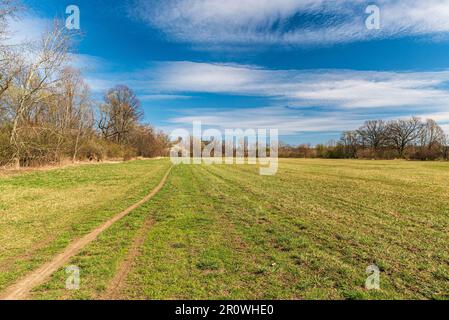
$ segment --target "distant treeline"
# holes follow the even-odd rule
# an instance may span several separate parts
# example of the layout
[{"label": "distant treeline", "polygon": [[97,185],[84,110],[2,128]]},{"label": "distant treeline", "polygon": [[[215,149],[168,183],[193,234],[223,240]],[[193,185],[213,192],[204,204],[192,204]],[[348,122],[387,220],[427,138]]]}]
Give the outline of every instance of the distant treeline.
[{"label": "distant treeline", "polygon": [[320,144],[313,147],[309,145],[292,146],[283,144],[280,147],[279,156],[287,158],[324,158],[347,159],[398,159],[396,158],[415,160],[449,160],[449,148],[448,137],[440,126],[433,120],[429,119],[424,121],[416,117],[404,120],[404,119],[391,121],[375,120],[365,122],[358,130],[343,132],[339,141],[332,141],[326,144]]},{"label": "distant treeline", "polygon": [[154,157],[168,155],[169,139],[165,134],[157,131],[151,126],[141,123],[142,114],[140,103],[133,91],[125,86],[118,86],[106,92],[103,103],[95,102],[87,85],[78,71],[69,67],[70,53],[74,35],[56,22],[52,30],[42,35],[42,41],[11,46],[7,41],[8,36],[7,22],[14,17],[19,9],[17,2],[10,0],[0,0],[0,165],[27,166],[56,163],[68,159],[72,161],[83,160],[100,160],[108,158]]}]

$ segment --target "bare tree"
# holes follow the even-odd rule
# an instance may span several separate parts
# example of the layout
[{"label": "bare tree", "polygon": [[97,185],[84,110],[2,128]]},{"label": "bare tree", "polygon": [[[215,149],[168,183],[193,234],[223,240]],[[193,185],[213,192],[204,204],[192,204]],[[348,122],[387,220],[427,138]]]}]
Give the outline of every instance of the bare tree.
[{"label": "bare tree", "polygon": [[131,89],[126,86],[120,85],[108,91],[105,97],[105,103],[101,107],[101,115],[98,127],[105,138],[120,144],[124,143],[128,137],[130,132],[142,116],[140,101]]},{"label": "bare tree", "polygon": [[387,127],[385,121],[381,120],[372,120],[370,121],[366,121],[362,127],[357,130],[357,134],[360,135],[362,143],[366,146],[373,149],[376,153],[380,147],[384,146],[386,139],[386,135]]},{"label": "bare tree", "polygon": [[16,14],[22,7],[19,1],[15,0],[0,0],[0,49],[2,47],[2,43],[1,42],[7,39],[7,29],[8,19],[9,19],[16,16]]},{"label": "bare tree", "polygon": [[446,135],[445,141],[444,141],[442,149],[442,153],[443,159],[448,160],[449,160],[449,135]]},{"label": "bare tree", "polygon": [[58,95],[57,104],[53,112],[56,117],[54,126],[58,132],[58,142],[56,152],[60,153],[63,142],[69,142],[73,161],[75,161],[80,147],[80,143],[82,139],[93,126],[93,116],[91,96],[89,87],[84,81],[79,71],[71,68],[65,68],[62,72]]},{"label": "bare tree", "polygon": [[170,140],[168,136],[162,132],[159,132],[155,129],[149,125],[137,125],[132,131],[130,136],[129,143],[136,151],[138,156],[145,157],[152,157],[163,156],[168,154],[170,144]]},{"label": "bare tree", "polygon": [[15,15],[19,8],[18,0],[0,0],[0,164],[37,165],[56,161],[69,157],[75,162],[78,158],[93,159],[102,159],[106,157],[122,157],[127,158],[139,155],[148,157],[166,154],[170,142],[167,136],[151,127],[138,123],[142,115],[139,100],[132,90],[125,86],[118,86],[108,92],[97,123],[104,139],[94,127],[95,114],[89,88],[84,82],[79,72],[67,67],[71,40],[74,34],[56,22],[51,30],[44,34],[41,41],[17,44],[12,44],[8,40],[7,24]]},{"label": "bare tree", "polygon": [[351,158],[355,158],[357,157],[357,153],[360,143],[360,136],[358,132],[356,131],[344,131],[342,135],[340,141],[344,149],[344,151],[345,155],[350,157]]},{"label": "bare tree", "polygon": [[443,153],[446,145],[446,141],[447,137],[444,131],[435,121],[431,119],[427,119],[425,123],[422,127],[418,135],[419,153],[422,160],[430,159],[434,159]]},{"label": "bare tree", "polygon": [[388,140],[392,145],[395,149],[400,157],[403,158],[405,157],[405,151],[408,146],[418,138],[423,126],[420,118],[413,117],[410,119],[404,120],[402,119],[388,122],[387,129]]},{"label": "bare tree", "polygon": [[53,29],[44,35],[40,44],[30,46],[30,51],[25,53],[20,62],[21,66],[20,71],[14,78],[12,84],[14,88],[11,95],[10,108],[10,112],[12,121],[10,139],[10,143],[14,150],[13,161],[16,166],[20,166],[21,147],[20,134],[20,128],[21,124],[25,123],[35,107],[45,99],[47,94],[50,90],[59,80],[60,70],[66,62],[68,58],[68,51],[70,43],[70,37],[66,32],[65,28],[55,22]]},{"label": "bare tree", "polygon": [[17,58],[17,53],[14,47],[5,43],[8,38],[8,20],[16,17],[17,12],[22,8],[17,0],[0,0],[0,100],[2,96],[10,86],[14,77],[18,73]]}]

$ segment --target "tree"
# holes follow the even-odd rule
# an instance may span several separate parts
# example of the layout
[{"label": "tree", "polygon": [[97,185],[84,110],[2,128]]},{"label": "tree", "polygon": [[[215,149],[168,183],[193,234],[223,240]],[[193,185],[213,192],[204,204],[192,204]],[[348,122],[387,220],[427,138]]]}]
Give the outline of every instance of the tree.
[{"label": "tree", "polygon": [[[101,107],[100,113],[95,113],[89,88],[85,83],[79,71],[69,68],[69,53],[73,32],[69,31],[61,24],[56,22],[51,30],[43,35],[41,41],[11,45],[8,41],[7,23],[16,13],[19,8],[17,0],[0,0],[0,165],[39,165],[47,163],[56,163],[64,159],[70,158],[74,161],[81,159],[102,159],[106,157],[117,157],[129,158],[139,155],[149,157],[166,155],[170,144],[167,136],[149,126],[138,123],[141,117],[140,103],[133,91],[126,86],[118,86],[110,90],[105,96],[105,102]],[[98,129],[93,125],[98,123]]]},{"label": "tree", "polygon": [[21,7],[20,3],[16,0],[0,0],[0,49],[4,46],[2,43],[6,38],[7,40],[7,29],[8,19],[16,16],[17,12],[21,9]]},{"label": "tree", "polygon": [[164,156],[168,154],[170,145],[170,140],[168,136],[162,132],[159,132],[149,125],[136,125],[132,131],[130,137],[130,144],[136,151],[138,156],[143,157],[155,157]]},{"label": "tree", "polygon": [[14,18],[19,10],[20,6],[18,2],[14,0],[0,0],[0,99],[10,86],[15,75],[19,71],[17,67],[17,54],[14,47],[5,43],[8,38],[8,19]]},{"label": "tree", "polygon": [[70,37],[63,26],[55,22],[53,29],[44,35],[40,43],[31,45],[29,51],[24,53],[20,58],[20,71],[13,79],[11,86],[15,87],[11,91],[11,97],[9,103],[9,112],[11,116],[11,122],[10,143],[13,148],[13,162],[18,168],[20,165],[22,143],[20,135],[20,129],[22,125],[26,125],[35,108],[49,95],[54,87],[58,83],[61,69],[68,59],[68,52],[70,44]]},{"label": "tree", "polygon": [[431,159],[435,159],[442,155],[444,156],[444,149],[446,145],[446,141],[447,137],[444,131],[435,121],[431,119],[427,119],[425,123],[422,127],[418,135],[419,153],[419,157],[423,160]]},{"label": "tree", "polygon": [[141,105],[139,100],[132,90],[126,86],[120,85],[108,91],[104,99],[105,103],[101,107],[101,114],[98,126],[103,135],[104,138],[115,142],[121,144],[125,142],[129,136],[130,132],[142,116]]},{"label": "tree", "polygon": [[72,156],[72,161],[75,163],[82,139],[82,138],[88,134],[92,128],[94,118],[90,90],[88,86],[84,81],[79,71],[71,68],[66,68],[62,71],[58,104],[55,110],[58,118],[55,124],[59,132],[58,150],[65,139],[69,139],[71,143],[70,147]]},{"label": "tree", "polygon": [[403,119],[388,122],[387,127],[387,139],[393,146],[401,158],[405,158],[405,151],[408,146],[417,139],[420,134],[421,130],[423,126],[421,120],[415,117],[410,118],[412,119],[405,120],[401,120]]},{"label": "tree", "polygon": [[386,131],[387,127],[385,121],[381,120],[372,120],[370,121],[366,121],[363,126],[358,129],[357,133],[360,137],[363,144],[364,145],[370,148],[376,153],[380,147],[384,146],[386,139]]},{"label": "tree", "polygon": [[345,156],[351,158],[356,158],[360,142],[360,136],[358,132],[356,131],[344,131],[342,135],[340,140],[340,144],[343,146]]},{"label": "tree", "polygon": [[449,137],[447,134],[442,148],[442,153],[443,159],[448,160],[449,160]]}]

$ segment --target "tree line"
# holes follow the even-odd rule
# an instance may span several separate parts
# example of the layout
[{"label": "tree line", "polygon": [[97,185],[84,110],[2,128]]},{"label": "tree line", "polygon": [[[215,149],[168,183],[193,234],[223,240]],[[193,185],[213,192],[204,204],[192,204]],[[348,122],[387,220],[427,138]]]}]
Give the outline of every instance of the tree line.
[{"label": "tree line", "polygon": [[123,85],[119,85],[105,92],[103,103],[96,102],[80,71],[70,67],[70,53],[73,46],[74,35],[58,22],[36,42],[13,44],[9,43],[8,21],[15,18],[21,8],[15,0],[0,0],[0,165],[29,166],[57,163],[67,159],[72,161],[85,160],[99,160],[110,158],[154,157],[168,155],[169,139],[167,135],[142,122],[143,114],[140,101],[131,89]]},{"label": "tree line", "polygon": [[423,120],[417,117],[413,117],[409,119],[401,119],[388,121],[380,120],[376,120],[366,121],[361,127],[356,130],[343,132],[339,141],[331,141],[326,144],[320,144],[313,147],[309,145],[291,146],[285,144],[281,145],[279,153],[281,157],[329,158],[366,159],[395,159],[397,158],[415,160],[436,160],[440,159],[449,160],[449,141],[448,137],[442,128],[432,119]]},{"label": "tree line", "polygon": [[[16,0],[0,0],[0,166],[10,165],[15,167],[59,163],[64,160],[76,161],[83,160],[101,160],[111,158],[155,157],[168,155],[171,144],[167,135],[151,126],[142,122],[143,114],[140,101],[134,92],[126,86],[119,85],[107,91],[101,103],[96,102],[80,71],[70,67],[70,53],[73,48],[74,34],[56,21],[49,31],[43,34],[41,40],[28,43],[12,44],[7,40],[12,36],[8,31],[8,21],[15,18],[22,9]],[[389,159],[400,158],[426,160],[449,159],[448,137],[436,121],[413,118],[388,121],[378,120],[368,121],[356,130],[343,132],[339,141],[333,141],[313,147],[309,145],[293,146],[280,144],[279,157],[303,157],[369,159]]]}]

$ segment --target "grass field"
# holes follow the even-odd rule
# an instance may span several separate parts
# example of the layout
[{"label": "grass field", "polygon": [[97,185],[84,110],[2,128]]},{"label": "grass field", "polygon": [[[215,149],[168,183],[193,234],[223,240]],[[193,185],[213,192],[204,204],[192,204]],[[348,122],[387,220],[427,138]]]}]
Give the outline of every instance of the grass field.
[{"label": "grass field", "polygon": [[[156,197],[115,224],[69,261],[81,269],[81,290],[69,291],[65,289],[66,274],[64,268],[55,273],[50,280],[33,291],[32,299],[109,299],[111,283],[124,264],[129,265],[123,278],[114,290],[113,298],[134,299],[443,299],[449,299],[449,163],[390,161],[282,160],[277,176],[260,176],[255,166],[174,166],[165,186]],[[0,238],[0,288],[4,288],[60,251],[72,240],[81,236],[109,217],[141,198],[155,186],[170,166],[168,159],[111,165],[88,166],[0,178]],[[366,268],[375,263],[381,270],[381,290],[365,290]]]},{"label": "grass field", "polygon": [[0,290],[43,263],[65,248],[71,241],[80,237],[113,215],[139,200],[157,184],[170,166],[165,160],[153,160],[120,164],[90,165],[48,171],[39,171],[26,174],[0,177]]}]

